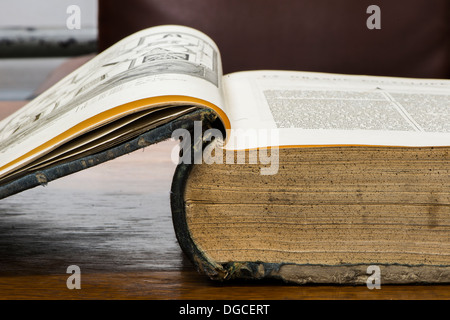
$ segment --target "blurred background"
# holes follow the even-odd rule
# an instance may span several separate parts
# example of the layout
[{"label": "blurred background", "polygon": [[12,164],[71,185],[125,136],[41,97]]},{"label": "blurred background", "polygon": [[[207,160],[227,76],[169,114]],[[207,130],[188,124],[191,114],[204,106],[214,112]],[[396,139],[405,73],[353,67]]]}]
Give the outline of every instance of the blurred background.
[{"label": "blurred background", "polygon": [[[0,5],[0,100],[28,100],[94,55],[112,45],[124,37],[141,29],[162,24],[179,24],[194,27],[206,33],[217,43],[221,51],[224,73],[242,70],[263,69],[273,69],[430,78],[450,78],[450,1],[446,0],[313,0],[131,0],[127,1],[113,0],[1,0]],[[373,13],[367,11],[372,4],[380,8],[379,29],[368,29],[367,22]],[[73,12],[69,10],[74,6],[78,6],[78,28],[74,28]]]},{"label": "blurred background", "polygon": [[[0,100],[26,100],[33,96],[35,91],[40,87],[53,70],[72,57],[97,52],[98,20],[98,3],[94,0],[45,0],[41,1],[27,0],[1,0],[0,5]],[[66,11],[72,5],[77,5],[80,9],[81,29],[68,29],[67,20],[72,23],[71,14]]]}]

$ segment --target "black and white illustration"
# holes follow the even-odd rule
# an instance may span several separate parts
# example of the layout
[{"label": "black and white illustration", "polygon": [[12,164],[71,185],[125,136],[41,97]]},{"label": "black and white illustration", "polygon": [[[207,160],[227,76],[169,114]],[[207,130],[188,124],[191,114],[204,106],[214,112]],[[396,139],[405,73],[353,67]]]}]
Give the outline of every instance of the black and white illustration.
[{"label": "black and white illustration", "polygon": [[25,109],[22,114],[3,126],[0,131],[0,140],[2,144],[0,155],[12,147],[19,144],[23,139],[37,130],[36,125],[39,119],[39,130],[46,129],[65,117],[70,113],[87,106],[93,98],[99,99],[110,94],[115,90],[125,86],[132,81],[140,79],[148,79],[148,81],[154,81],[156,77],[169,74],[195,77],[206,81],[218,88],[220,75],[219,64],[219,55],[216,49],[208,42],[194,34],[181,31],[172,31],[144,33],[139,36],[126,39],[110,50],[105,51],[101,59],[94,59],[89,65],[82,68],[72,75],[64,79],[52,89],[46,92],[32,102],[33,106]]}]

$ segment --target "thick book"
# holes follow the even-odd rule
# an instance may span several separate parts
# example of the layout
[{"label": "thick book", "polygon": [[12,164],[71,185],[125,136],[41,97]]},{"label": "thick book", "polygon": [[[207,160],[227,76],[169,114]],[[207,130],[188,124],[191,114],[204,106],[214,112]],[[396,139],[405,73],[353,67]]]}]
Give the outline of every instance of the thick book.
[{"label": "thick book", "polygon": [[180,146],[173,153],[178,165],[172,181],[171,204],[175,232],[180,246],[199,271],[213,279],[222,280],[241,278],[254,279],[273,278],[295,283],[365,284],[374,267],[380,269],[383,283],[450,283],[450,80],[420,79],[270,70],[245,71],[224,75],[218,47],[208,36],[192,28],[170,25],[146,29],[129,36],[101,53],[0,123],[0,199],[28,189],[170,138],[180,139]]}]

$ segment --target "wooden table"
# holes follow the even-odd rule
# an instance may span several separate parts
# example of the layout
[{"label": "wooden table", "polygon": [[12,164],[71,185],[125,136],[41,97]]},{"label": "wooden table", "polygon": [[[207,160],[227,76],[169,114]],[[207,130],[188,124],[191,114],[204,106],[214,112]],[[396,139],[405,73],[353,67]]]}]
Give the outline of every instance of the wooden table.
[{"label": "wooden table", "polygon": [[[233,282],[219,283],[211,281],[196,272],[179,247],[172,226],[169,198],[170,186],[175,165],[170,158],[175,141],[167,141],[130,154],[100,165],[18,194],[0,201],[0,299],[242,299],[437,299],[450,299],[450,286],[396,286],[382,285],[380,290],[370,290],[365,286],[299,286],[270,281],[262,282]],[[68,290],[66,283],[68,277],[67,268],[71,265],[78,265],[81,271],[81,289]]]}]

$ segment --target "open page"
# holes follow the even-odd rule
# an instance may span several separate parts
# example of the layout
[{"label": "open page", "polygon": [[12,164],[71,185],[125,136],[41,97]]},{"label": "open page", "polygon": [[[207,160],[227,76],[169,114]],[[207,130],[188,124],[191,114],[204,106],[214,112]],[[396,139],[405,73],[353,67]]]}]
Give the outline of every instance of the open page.
[{"label": "open page", "polygon": [[190,28],[177,26],[162,26],[144,30],[125,38],[65,78],[14,114],[0,122],[0,179],[9,173],[20,168],[84,133],[131,114],[163,106],[180,107],[173,113],[179,116],[180,110],[188,110],[185,106],[206,105],[217,110],[223,117],[221,91],[222,69],[220,56],[216,45],[202,33]]},{"label": "open page", "polygon": [[[345,75],[318,73],[279,71],[252,71],[231,74],[224,76],[224,87],[229,117],[232,129],[227,148],[253,148],[273,145],[286,146],[369,145],[384,146],[450,146],[450,80],[413,79],[405,78]],[[248,131],[271,129],[277,133],[252,143],[237,138],[235,133]]]}]

